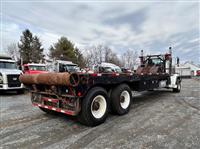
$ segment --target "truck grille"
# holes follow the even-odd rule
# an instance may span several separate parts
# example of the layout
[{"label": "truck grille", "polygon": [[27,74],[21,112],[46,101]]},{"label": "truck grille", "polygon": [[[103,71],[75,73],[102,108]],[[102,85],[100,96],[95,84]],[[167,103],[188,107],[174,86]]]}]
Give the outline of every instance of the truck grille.
[{"label": "truck grille", "polygon": [[8,87],[20,87],[21,85],[21,84],[19,80],[19,75],[7,75]]}]

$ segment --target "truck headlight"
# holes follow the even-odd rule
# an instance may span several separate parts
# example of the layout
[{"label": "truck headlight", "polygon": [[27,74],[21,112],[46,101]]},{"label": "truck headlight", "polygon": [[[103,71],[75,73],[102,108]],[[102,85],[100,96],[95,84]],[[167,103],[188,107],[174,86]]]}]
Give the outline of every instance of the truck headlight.
[{"label": "truck headlight", "polygon": [[0,74],[0,84],[3,84],[3,77],[1,73]]}]

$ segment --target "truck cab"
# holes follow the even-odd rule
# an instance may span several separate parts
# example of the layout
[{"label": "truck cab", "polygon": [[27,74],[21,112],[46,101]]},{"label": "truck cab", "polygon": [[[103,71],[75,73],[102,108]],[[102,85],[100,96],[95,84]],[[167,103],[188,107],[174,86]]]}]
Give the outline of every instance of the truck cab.
[{"label": "truck cab", "polygon": [[30,63],[26,64],[24,64],[22,68],[23,69],[23,73],[28,74],[34,74],[43,73],[47,73],[46,65],[44,64]]},{"label": "truck cab", "polygon": [[196,76],[200,76],[200,70],[197,70],[196,72]]},{"label": "truck cab", "polygon": [[55,60],[53,61],[49,61],[47,64],[48,70],[51,72],[80,72],[80,69],[77,64],[74,64],[74,63],[70,61],[59,60]]},{"label": "truck cab", "polygon": [[11,57],[7,56],[0,56],[0,90],[14,90],[23,91],[23,84],[19,81],[19,77],[21,73],[22,75],[22,71],[18,69],[17,68],[16,62],[14,60],[13,61]]}]

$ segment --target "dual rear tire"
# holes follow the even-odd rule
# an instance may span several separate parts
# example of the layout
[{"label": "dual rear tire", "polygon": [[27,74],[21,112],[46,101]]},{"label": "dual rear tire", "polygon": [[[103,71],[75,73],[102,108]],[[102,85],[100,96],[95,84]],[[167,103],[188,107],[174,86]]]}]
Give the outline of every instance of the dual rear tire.
[{"label": "dual rear tire", "polygon": [[106,90],[101,87],[95,87],[90,90],[82,101],[82,106],[80,114],[78,118],[81,123],[88,126],[96,126],[104,122],[106,119],[108,115],[108,107],[111,106],[111,110],[116,114],[121,115],[128,113],[130,107],[132,95],[131,96],[131,91],[128,85],[124,84],[118,86],[111,91],[110,97],[109,99],[108,94]]},{"label": "dual rear tire", "polygon": [[118,86],[112,90],[110,99],[111,101],[111,109],[114,114],[123,115],[129,112],[130,107],[132,98],[132,95],[131,90],[128,85],[124,84],[122,84]]},{"label": "dual rear tire", "polygon": [[82,105],[81,110],[79,117],[78,117],[80,122],[85,125],[90,126],[96,126],[102,123],[106,120],[108,113],[108,96],[106,90],[100,87],[95,87],[90,90],[89,91],[85,97],[82,101]]}]

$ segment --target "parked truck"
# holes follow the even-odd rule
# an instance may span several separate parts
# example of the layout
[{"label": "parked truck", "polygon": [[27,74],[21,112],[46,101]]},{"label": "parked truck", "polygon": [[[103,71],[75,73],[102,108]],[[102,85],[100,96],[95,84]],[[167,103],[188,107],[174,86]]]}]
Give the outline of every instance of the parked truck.
[{"label": "parked truck", "polygon": [[156,88],[164,88],[171,89],[175,92],[180,92],[181,88],[181,79],[179,74],[172,74],[171,68],[172,64],[172,57],[170,52],[169,54],[157,55],[140,56],[141,64],[138,68],[135,73],[109,72],[79,73],[54,73],[40,74],[35,76],[25,75],[20,76],[20,80],[30,89],[31,95],[32,105],[39,107],[43,111],[49,113],[60,112],[68,115],[77,116],[80,122],[88,126],[95,126],[100,124],[104,122],[108,115],[109,110],[118,115],[123,115],[129,112],[130,107],[132,98],[132,91],[139,91],[152,90]]},{"label": "parked truck", "polygon": [[23,73],[28,74],[34,74],[43,73],[47,73],[47,69],[45,64],[35,63],[26,63],[28,64],[24,64],[22,67]]},{"label": "parked truck", "polygon": [[53,72],[76,72],[80,71],[80,69],[77,64],[74,64],[74,63],[70,61],[60,60],[47,60],[46,64],[47,62],[47,65],[48,71]]},{"label": "parked truck", "polygon": [[22,93],[23,93],[24,86],[23,85],[19,80],[19,77],[22,72],[22,71],[18,69],[16,63],[11,57],[4,55],[0,55],[0,91],[16,90],[17,92]]}]

